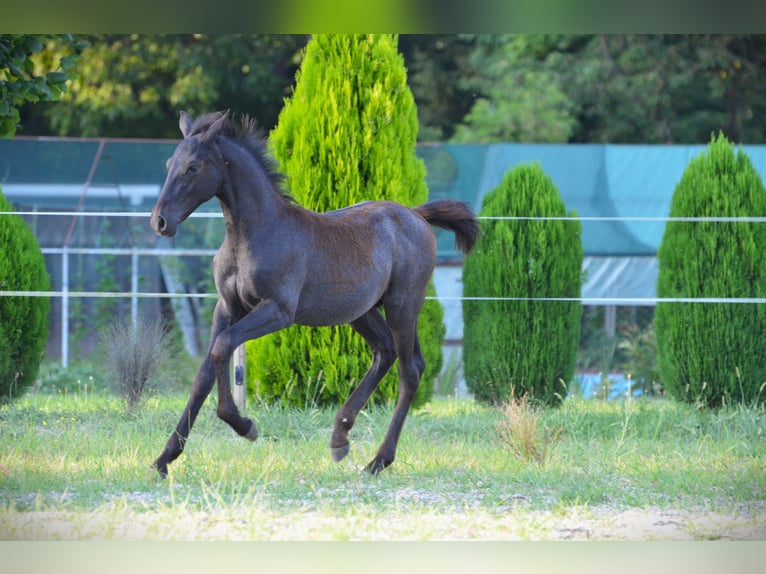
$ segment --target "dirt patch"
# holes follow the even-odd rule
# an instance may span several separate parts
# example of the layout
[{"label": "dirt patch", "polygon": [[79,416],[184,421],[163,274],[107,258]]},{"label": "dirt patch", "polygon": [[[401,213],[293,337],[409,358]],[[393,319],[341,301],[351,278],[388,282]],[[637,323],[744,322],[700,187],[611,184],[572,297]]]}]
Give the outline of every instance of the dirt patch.
[{"label": "dirt patch", "polygon": [[585,514],[581,512],[559,518],[551,528],[551,538],[573,540],[672,540],[676,541],[689,540],[766,540],[766,511],[762,502],[756,506],[743,506],[732,512],[667,510],[655,508],[625,510],[616,513],[605,509],[597,509]]},{"label": "dirt patch", "polygon": [[449,512],[401,512],[382,515],[349,509],[337,514],[318,509],[278,512],[271,508],[252,506],[229,507],[210,511],[135,512],[127,509],[103,508],[93,512],[40,511],[0,513],[0,538],[7,540],[380,540],[667,540],[766,540],[766,510],[762,501],[727,512],[670,510],[652,508],[615,511],[605,508],[574,508],[558,512],[521,510],[506,512],[493,512],[478,508]]}]

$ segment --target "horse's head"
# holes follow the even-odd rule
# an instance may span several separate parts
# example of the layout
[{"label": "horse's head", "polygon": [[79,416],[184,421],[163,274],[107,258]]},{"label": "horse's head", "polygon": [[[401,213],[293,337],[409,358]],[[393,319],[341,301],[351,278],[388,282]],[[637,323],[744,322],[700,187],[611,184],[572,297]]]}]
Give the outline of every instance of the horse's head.
[{"label": "horse's head", "polygon": [[200,117],[195,121],[183,110],[180,115],[179,127],[184,137],[167,163],[167,176],[151,214],[151,224],[156,233],[169,238],[176,233],[177,227],[183,221],[203,203],[215,196],[221,188],[224,180],[223,161],[216,151],[214,143],[228,117],[228,112],[211,114]]}]

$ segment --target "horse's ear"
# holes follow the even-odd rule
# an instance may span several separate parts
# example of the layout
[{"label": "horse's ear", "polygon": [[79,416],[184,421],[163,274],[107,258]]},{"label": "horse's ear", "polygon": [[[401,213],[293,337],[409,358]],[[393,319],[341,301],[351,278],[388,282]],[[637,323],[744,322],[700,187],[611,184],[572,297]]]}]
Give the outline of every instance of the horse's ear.
[{"label": "horse's ear", "polygon": [[193,121],[190,115],[185,111],[180,111],[179,127],[182,134],[185,139],[190,133]]},{"label": "horse's ear", "polygon": [[227,119],[229,114],[229,110],[221,113],[219,118],[215,120],[201,137],[201,139],[204,143],[208,143],[215,139],[219,134],[224,124]]}]

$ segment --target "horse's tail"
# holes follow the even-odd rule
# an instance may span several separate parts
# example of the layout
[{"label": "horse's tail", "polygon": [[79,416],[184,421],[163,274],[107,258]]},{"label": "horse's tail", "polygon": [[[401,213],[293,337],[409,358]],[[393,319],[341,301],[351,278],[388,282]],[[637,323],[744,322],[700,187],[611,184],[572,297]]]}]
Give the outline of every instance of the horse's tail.
[{"label": "horse's tail", "polygon": [[455,233],[457,246],[464,254],[468,254],[475,245],[479,232],[478,220],[466,203],[451,199],[439,199],[425,203],[413,209],[430,224],[451,231]]}]

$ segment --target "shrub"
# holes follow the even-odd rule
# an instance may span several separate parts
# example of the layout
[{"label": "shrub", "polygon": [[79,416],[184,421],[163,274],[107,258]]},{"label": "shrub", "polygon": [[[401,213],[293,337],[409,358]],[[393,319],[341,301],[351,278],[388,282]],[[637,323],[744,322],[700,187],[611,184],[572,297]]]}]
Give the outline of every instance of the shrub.
[{"label": "shrub", "polygon": [[[397,49],[397,37],[393,35],[317,35],[308,43],[292,97],[286,102],[270,138],[273,153],[287,177],[291,194],[304,207],[321,212],[343,207],[365,200],[385,199],[415,206],[427,200],[424,163],[414,154],[418,125],[414,100],[406,82],[406,71]],[[370,353],[364,340],[347,325],[333,327],[311,328],[295,326],[247,344],[248,383],[258,396],[267,400],[278,400],[302,406],[308,401],[320,404],[336,404],[344,401],[369,367]],[[420,317],[418,331],[427,367],[413,405],[420,406],[431,397],[435,377],[441,368],[441,344],[444,338],[443,309],[437,300],[427,300]],[[397,395],[396,368],[392,368],[373,396],[373,400],[389,400]]]},{"label": "shrub", "polygon": [[[661,302],[657,305],[655,323],[660,381],[670,395],[685,402],[699,402],[708,406],[720,406],[725,402],[750,402],[762,400],[761,386],[766,380],[766,363],[763,352],[763,335],[766,331],[766,306],[761,304]],[[766,294],[766,224],[750,222],[702,222],[668,221],[658,253],[659,270],[657,293],[660,298],[764,298]],[[734,146],[721,134],[712,138],[705,152],[690,161],[673,194],[670,211],[671,217],[719,217],[766,216],[766,189],[746,154],[740,148],[735,155]]]},{"label": "shrub", "polygon": [[[50,308],[50,296],[0,296],[0,402],[6,402],[22,394],[36,379],[47,338],[48,316]],[[0,215],[0,291],[32,291],[41,292],[50,290],[50,280],[46,270],[45,261],[36,238],[19,215]],[[13,211],[12,207],[0,190],[0,212]]]},{"label": "shrub", "polygon": [[160,318],[151,319],[140,316],[135,325],[131,321],[115,320],[101,331],[101,340],[105,353],[105,364],[107,372],[112,379],[115,390],[126,402],[129,410],[134,410],[139,404],[147,382],[153,376],[162,360],[170,351],[170,345],[163,322]]},{"label": "shrub", "polygon": [[[580,238],[581,226],[577,220],[484,220],[482,224],[482,233],[475,249],[465,260],[463,271],[464,295],[468,297],[495,297],[520,298],[524,300],[463,300],[464,333],[464,366],[467,385],[478,400],[501,403],[508,400],[512,386],[532,399],[547,404],[558,404],[566,394],[567,384],[574,375],[582,309],[579,301],[534,301],[527,298],[579,298],[581,293],[583,249]],[[553,182],[537,164],[510,169],[500,184],[484,198],[480,216],[566,216],[565,206]]]}]

